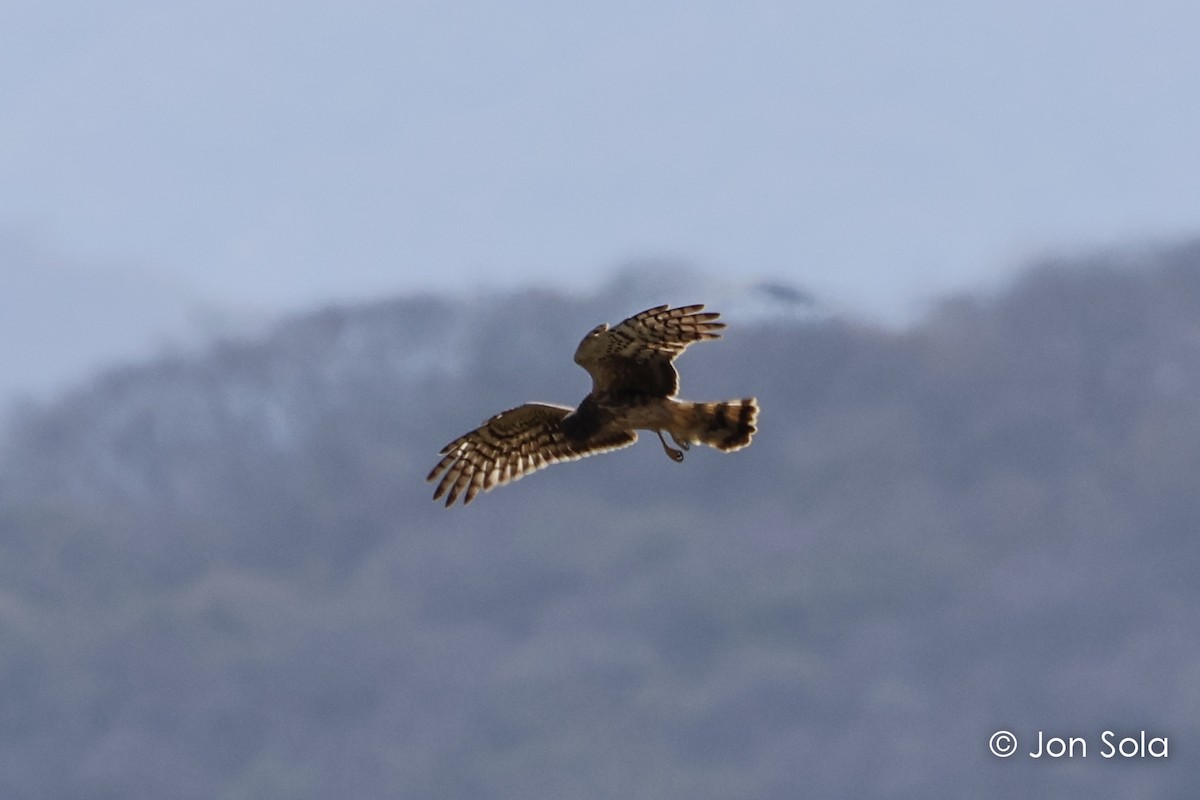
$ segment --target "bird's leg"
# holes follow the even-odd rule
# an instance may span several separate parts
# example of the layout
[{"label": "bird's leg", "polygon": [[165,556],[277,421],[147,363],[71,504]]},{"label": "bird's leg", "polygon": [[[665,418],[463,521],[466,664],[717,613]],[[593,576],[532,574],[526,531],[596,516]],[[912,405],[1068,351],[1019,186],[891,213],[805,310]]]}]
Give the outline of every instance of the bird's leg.
[{"label": "bird's leg", "polygon": [[682,452],[668,446],[664,438],[663,438],[661,430],[655,430],[666,454],[674,461],[678,463],[683,461],[684,457]]},{"label": "bird's leg", "polygon": [[679,448],[684,451],[688,451],[692,443],[684,441],[680,441],[672,431],[670,434],[672,439]]}]

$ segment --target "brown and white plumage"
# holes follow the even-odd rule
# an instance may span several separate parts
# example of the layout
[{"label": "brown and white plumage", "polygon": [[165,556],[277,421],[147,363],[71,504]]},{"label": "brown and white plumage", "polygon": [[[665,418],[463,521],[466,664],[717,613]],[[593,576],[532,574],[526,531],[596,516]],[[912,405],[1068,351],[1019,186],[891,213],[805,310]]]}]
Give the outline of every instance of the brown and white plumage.
[{"label": "brown and white plumage", "polygon": [[612,328],[602,323],[586,335],[575,353],[575,361],[592,375],[593,391],[575,408],[531,402],[493,416],[476,429],[452,441],[440,451],[443,456],[426,480],[439,480],[433,499],[445,496],[449,507],[460,495],[467,504],[479,493],[515,480],[548,465],[628,446],[637,440],[635,429],[655,430],[669,457],[680,462],[684,454],[668,446],[661,436],[664,430],[685,450],[693,443],[703,443],[722,450],[736,450],[749,444],[756,429],[757,402],[752,398],[719,403],[693,403],[677,400],[678,376],[672,361],[693,342],[717,338],[724,324],[715,321],[720,315],[703,311],[703,304],[672,308],[662,304],[630,317]]},{"label": "brown and white plumage", "polygon": [[568,407],[538,403],[528,403],[502,412],[487,420],[483,425],[448,444],[440,451],[443,456],[427,478],[431,481],[444,471],[445,475],[435,490],[434,500],[446,494],[446,506],[452,505],[461,493],[465,505],[480,492],[511,482],[548,465],[630,445],[638,439],[633,430],[618,430],[582,441],[573,441],[562,431],[561,422],[573,410]]},{"label": "brown and white plumage", "polygon": [[611,329],[605,324],[595,327],[582,341],[573,359],[593,377],[593,392],[610,393],[625,391],[671,396],[678,392],[678,375],[672,363],[692,342],[720,338],[718,331],[725,327],[715,312],[702,313],[703,305],[692,305],[672,309],[662,305],[632,316]]}]

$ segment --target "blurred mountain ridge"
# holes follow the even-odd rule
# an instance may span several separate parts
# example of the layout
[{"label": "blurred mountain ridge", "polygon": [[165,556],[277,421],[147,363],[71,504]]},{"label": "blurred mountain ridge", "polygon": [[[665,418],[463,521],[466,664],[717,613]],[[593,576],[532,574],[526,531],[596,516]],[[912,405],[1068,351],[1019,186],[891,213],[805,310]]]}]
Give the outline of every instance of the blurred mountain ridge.
[{"label": "blurred mountain ridge", "polygon": [[[721,288],[669,271],[640,284],[632,271],[587,296],[534,291],[468,298],[413,296],[292,316],[265,334],[109,371],[53,401],[23,408],[10,427],[0,472],[0,781],[5,796],[106,797],[594,797],[963,796],[1138,794],[1187,797],[1200,776],[1194,759],[1132,764],[1101,762],[1097,735],[1106,728],[1171,736],[1182,754],[1197,739],[1200,575],[1200,241],[1123,257],[1041,264],[996,295],[948,297],[919,322],[896,331],[829,312],[798,288],[768,282]],[[764,411],[755,445],[734,455],[694,449],[681,466],[668,462],[655,442],[543,471],[454,510],[433,503],[424,477],[442,445],[496,411],[533,399],[574,404],[590,386],[570,356],[585,331],[658,303],[706,302],[730,324],[722,340],[690,349],[679,361],[683,397],[708,400],[757,394]],[[1095,740],[1089,760],[1051,765],[987,755],[987,735],[1005,726],[1025,740],[1040,728]]]},{"label": "blurred mountain ridge", "polygon": [[5,404],[46,402],[79,382],[99,365],[146,362],[162,351],[190,351],[203,342],[236,331],[261,332],[270,316],[266,313],[215,301],[185,281],[164,277],[162,272],[127,262],[85,264],[63,255],[34,236],[0,228],[0,412]]}]

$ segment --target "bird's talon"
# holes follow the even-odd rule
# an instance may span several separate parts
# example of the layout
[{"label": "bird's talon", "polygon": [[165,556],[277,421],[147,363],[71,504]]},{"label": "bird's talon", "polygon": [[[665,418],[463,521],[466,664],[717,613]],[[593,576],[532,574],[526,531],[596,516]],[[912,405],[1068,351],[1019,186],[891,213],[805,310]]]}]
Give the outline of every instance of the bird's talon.
[{"label": "bird's talon", "polygon": [[661,431],[656,431],[665,452],[668,456],[670,458],[677,463],[684,461],[684,455],[681,451],[671,447],[666,442],[662,435]]}]

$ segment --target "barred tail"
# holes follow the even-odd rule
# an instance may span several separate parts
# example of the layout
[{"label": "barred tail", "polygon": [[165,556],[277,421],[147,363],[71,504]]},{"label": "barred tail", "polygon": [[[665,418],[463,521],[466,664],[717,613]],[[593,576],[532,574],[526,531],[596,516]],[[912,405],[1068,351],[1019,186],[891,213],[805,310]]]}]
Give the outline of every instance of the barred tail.
[{"label": "barred tail", "polygon": [[677,441],[701,443],[725,451],[733,451],[749,445],[756,430],[756,422],[759,409],[755,397],[714,403],[681,403],[683,410],[680,429],[672,432]]}]

